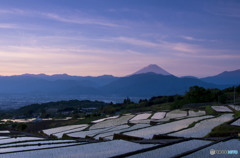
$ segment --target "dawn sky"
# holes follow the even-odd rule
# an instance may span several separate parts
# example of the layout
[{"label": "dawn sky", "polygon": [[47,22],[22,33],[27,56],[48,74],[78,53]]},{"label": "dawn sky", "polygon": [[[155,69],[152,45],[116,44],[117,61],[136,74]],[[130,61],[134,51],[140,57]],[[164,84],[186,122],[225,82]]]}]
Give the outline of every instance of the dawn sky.
[{"label": "dawn sky", "polygon": [[174,0],[170,1],[164,0],[0,0],[0,75],[11,75],[29,73],[37,74],[40,73],[52,74],[67,73],[71,75],[92,76],[97,76],[105,74],[111,74],[117,76],[124,76],[132,73],[145,66],[152,64],[156,64],[173,74],[179,76],[191,75],[201,77],[211,75],[215,75],[223,71],[240,69],[240,1],[236,0],[203,0],[199,1],[195,0]]}]

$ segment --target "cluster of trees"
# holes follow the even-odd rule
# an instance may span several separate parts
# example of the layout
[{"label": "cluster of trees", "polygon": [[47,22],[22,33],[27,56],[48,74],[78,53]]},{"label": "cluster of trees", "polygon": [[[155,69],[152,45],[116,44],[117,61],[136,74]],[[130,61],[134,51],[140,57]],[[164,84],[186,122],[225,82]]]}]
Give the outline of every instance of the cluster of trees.
[{"label": "cluster of trees", "polygon": [[234,90],[235,92],[236,101],[240,102],[240,86],[227,88],[222,90],[216,89],[206,89],[202,87],[197,86],[189,87],[189,91],[185,93],[185,95],[163,96],[153,97],[149,100],[145,99],[141,99],[138,103],[135,103],[130,100],[130,98],[126,98],[123,102],[122,104],[112,104],[105,107],[101,109],[101,112],[104,113],[112,114],[118,112],[122,112],[126,111],[129,112],[145,110],[152,110],[151,107],[162,106],[167,106],[168,109],[173,109],[180,108],[186,106],[190,104],[193,105],[212,104],[218,104],[233,103],[234,97]]},{"label": "cluster of trees", "polygon": [[[239,97],[240,90],[240,86],[235,87],[231,87],[223,90],[215,89],[206,89],[201,87],[195,86],[194,87],[190,87],[188,92],[185,95],[186,100],[187,98],[187,102],[192,103],[199,103],[214,102],[223,104],[228,103],[229,103],[233,102],[234,98],[234,97],[238,99]],[[235,92],[235,96],[234,95]]]},{"label": "cluster of trees", "polygon": [[43,118],[50,117],[67,117],[64,115],[62,115],[62,113],[70,111],[72,111],[71,116],[72,114],[76,115],[73,117],[77,117],[80,110],[83,108],[93,107],[99,109],[103,107],[108,105],[108,103],[105,103],[100,101],[96,101],[82,100],[83,101],[75,100],[70,100],[68,101],[63,101],[51,102],[39,104],[33,104],[25,106],[19,109],[13,110],[9,110],[8,112],[2,111],[0,111],[0,118],[24,118],[39,117]]}]

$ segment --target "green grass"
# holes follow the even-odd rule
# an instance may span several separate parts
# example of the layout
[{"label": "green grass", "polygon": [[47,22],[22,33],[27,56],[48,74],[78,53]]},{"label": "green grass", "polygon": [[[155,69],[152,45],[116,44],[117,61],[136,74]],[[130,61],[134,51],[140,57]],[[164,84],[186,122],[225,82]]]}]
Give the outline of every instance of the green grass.
[{"label": "green grass", "polygon": [[240,111],[235,111],[234,114],[234,118],[236,118],[240,117]]},{"label": "green grass", "polygon": [[153,112],[147,119],[151,119],[151,118],[154,114]]},{"label": "green grass", "polygon": [[142,112],[149,111],[157,112],[159,111],[170,110],[171,106],[171,103],[164,103],[160,104],[156,104],[149,106],[136,106],[133,108],[124,108],[118,111],[119,112],[121,113],[119,114],[130,113]]},{"label": "green grass", "polygon": [[199,122],[201,121],[196,121],[192,123],[186,128],[191,128],[195,126],[198,122]]},{"label": "green grass", "polygon": [[206,106],[205,109],[207,115],[217,115],[217,112],[210,107],[212,106]]},{"label": "green grass", "polygon": [[171,108],[171,104],[169,103],[165,103],[161,104],[156,104],[151,106],[150,109],[155,112],[166,110],[170,110]]},{"label": "green grass", "polygon": [[228,123],[224,123],[214,128],[206,137],[226,137],[235,135],[239,135],[237,134],[240,133],[240,127],[229,125]]}]

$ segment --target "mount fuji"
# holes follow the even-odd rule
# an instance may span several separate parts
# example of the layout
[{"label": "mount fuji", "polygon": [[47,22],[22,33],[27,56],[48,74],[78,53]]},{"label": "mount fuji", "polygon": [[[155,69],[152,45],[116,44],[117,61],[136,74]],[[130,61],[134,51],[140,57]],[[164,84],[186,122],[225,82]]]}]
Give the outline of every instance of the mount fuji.
[{"label": "mount fuji", "polygon": [[147,66],[134,73],[133,74],[133,75],[140,74],[148,73],[153,72],[151,73],[159,74],[167,76],[168,75],[173,75],[171,74],[160,67],[158,65],[154,64],[151,64]]}]

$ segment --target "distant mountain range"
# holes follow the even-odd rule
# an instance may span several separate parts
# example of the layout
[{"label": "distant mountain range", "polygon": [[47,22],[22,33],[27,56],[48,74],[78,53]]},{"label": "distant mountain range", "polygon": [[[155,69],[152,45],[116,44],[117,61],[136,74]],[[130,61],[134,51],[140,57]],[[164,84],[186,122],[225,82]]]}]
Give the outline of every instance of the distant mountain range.
[{"label": "distant mountain range", "polygon": [[208,77],[204,78],[201,78],[201,80],[207,82],[216,84],[221,85],[225,84],[232,85],[239,85],[240,83],[240,68],[239,70],[231,71],[226,71],[215,76]]},{"label": "distant mountain range", "polygon": [[[171,75],[163,75],[150,72],[148,73],[138,74],[127,77],[120,78],[104,86],[103,88],[107,93],[105,94],[113,94],[123,96],[130,96],[147,97],[165,95],[183,94],[187,91],[189,87],[196,85],[208,88],[217,88],[218,86],[210,83],[207,83],[202,81],[198,79],[188,78],[179,78],[175,76]],[[219,87],[223,88],[225,86],[220,86]]]},{"label": "distant mountain range", "polygon": [[204,78],[198,78],[191,76],[181,77],[177,77],[173,75],[156,65],[150,65],[130,75],[123,77],[115,77],[110,75],[106,75],[95,77],[87,76],[89,77],[75,76],[71,76],[66,74],[54,75],[49,76],[44,74],[35,75],[31,74],[27,74],[15,76],[0,76],[0,94],[5,95],[17,94],[18,95],[34,95],[38,94],[51,95],[83,95],[90,96],[95,95],[102,96],[141,97],[145,98],[146,97],[165,95],[184,94],[188,90],[190,86],[198,85],[207,88],[225,88],[231,86],[240,84],[240,70],[225,72],[218,75]]}]

